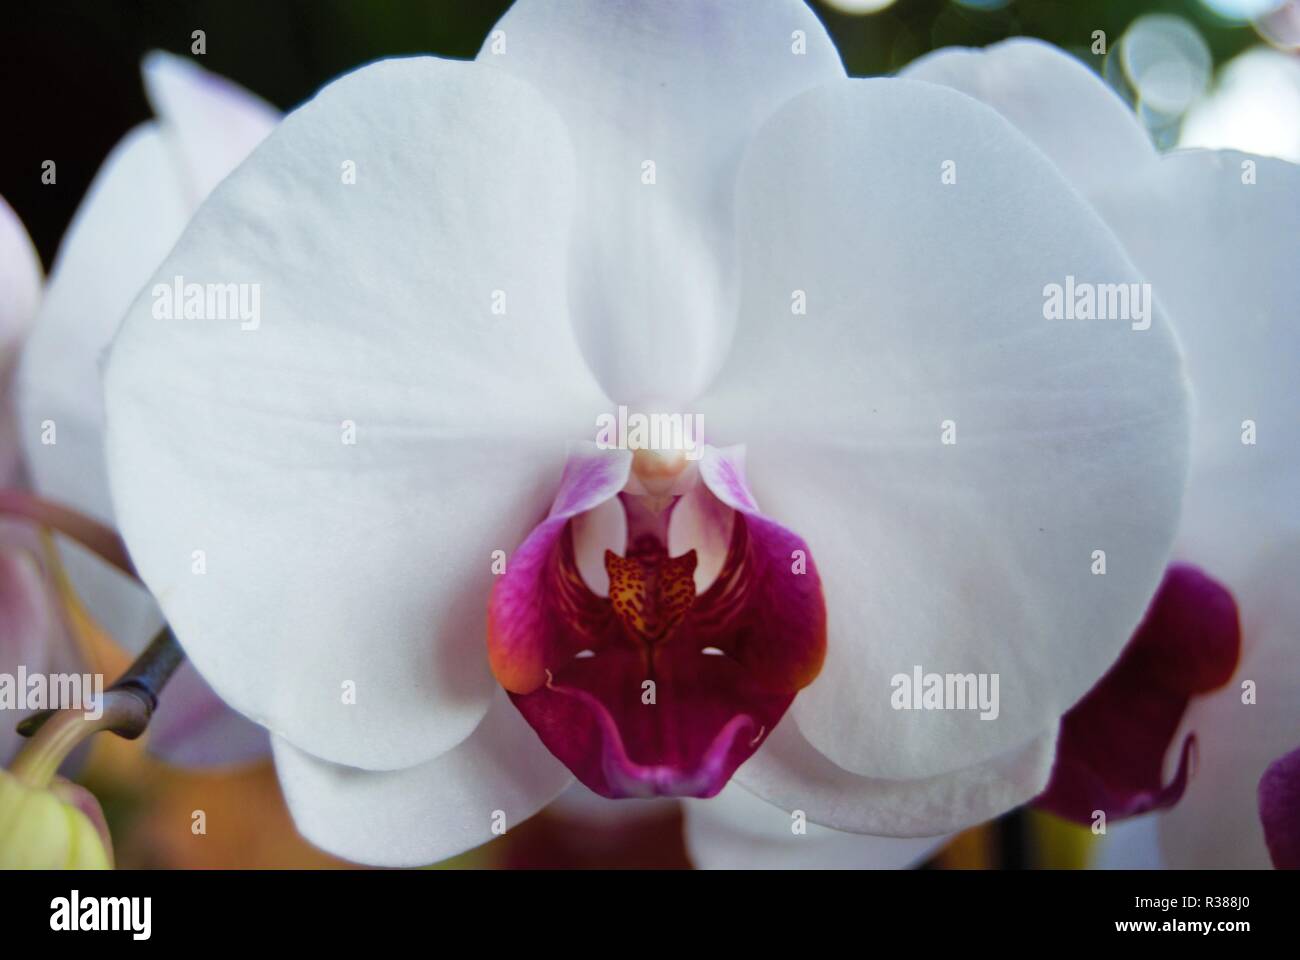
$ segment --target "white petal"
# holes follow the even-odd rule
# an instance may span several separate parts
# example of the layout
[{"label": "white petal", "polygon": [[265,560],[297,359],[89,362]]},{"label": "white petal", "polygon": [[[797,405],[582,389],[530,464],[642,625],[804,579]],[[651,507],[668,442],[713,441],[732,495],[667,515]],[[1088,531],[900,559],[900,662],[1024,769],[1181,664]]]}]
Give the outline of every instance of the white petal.
[{"label": "white petal", "polygon": [[1046,787],[1055,755],[1056,729],[997,758],[936,776],[910,780],[891,780],[858,776],[833,764],[806,740],[789,717],[776,728],[761,749],[738,770],[733,780],[768,802],[788,811],[803,810],[810,821],[838,830],[884,837],[929,837],[955,832],[993,818],[1032,799]]},{"label": "white petal", "polygon": [[711,800],[685,800],[685,839],[692,862],[700,869],[904,869],[921,863],[948,840],[948,836],[921,838],[876,837],[837,831],[811,823],[802,824],[803,832],[796,834],[794,812],[771,805],[732,783]]},{"label": "white petal", "polygon": [[1158,158],[1148,135],[1125,102],[1088,67],[1070,54],[1039,40],[1015,38],[981,49],[945,48],[916,59],[901,72],[902,77],[950,86],[992,107],[1013,124],[1055,163],[1069,181],[1086,194],[1129,176],[1135,170],[1155,162]]},{"label": "white petal", "polygon": [[600,0],[520,0],[489,35],[477,60],[529,80],[556,106],[567,123],[578,159],[578,211],[569,281],[573,318],[585,355],[611,397],[631,403],[687,401],[698,395],[718,369],[734,327],[736,305],[732,199],[735,174],[745,141],[776,106],[799,91],[844,75],[837,52],[814,13],[799,0],[657,0],[653,3]]},{"label": "white petal", "polygon": [[18,360],[18,350],[34,319],[40,296],[42,273],[39,257],[24,227],[12,208],[0,196],[0,487],[14,482],[18,475],[20,462],[19,430],[14,393],[14,374]]},{"label": "white petal", "polygon": [[573,778],[548,752],[503,693],[499,693],[482,722],[469,738],[438,758],[404,770],[377,772],[346,768],[317,759],[277,737],[272,739],[276,768],[288,805],[301,834],[321,849],[353,861],[384,866],[414,866],[444,860],[495,838],[494,822],[512,830],[560,794]]},{"label": "white petal", "polygon": [[[697,565],[693,576],[697,594],[703,594],[716,579],[725,564],[734,528],[735,510],[712,493],[706,483],[701,480],[693,485],[676,503],[670,516],[667,534],[669,556],[680,556],[694,549],[697,554]],[[743,449],[736,453],[736,460],[743,464]]]},{"label": "white petal", "polygon": [[571,534],[573,541],[575,562],[581,576],[588,587],[599,596],[608,596],[609,579],[604,558],[606,549],[622,556],[627,550],[627,518],[621,499],[616,496],[604,501],[599,505],[572,518]]},{"label": "white petal", "polygon": [[176,155],[190,202],[195,208],[230,171],[234,169],[271,130],[279,118],[278,112],[264,101],[235,84],[200,67],[189,59],[154,50],[144,58],[142,69],[147,94]]},{"label": "white petal", "polygon": [[6,201],[0,196],[0,357],[26,334],[34,318],[39,300],[42,272],[39,257],[20,219]]},{"label": "white petal", "polygon": [[[1300,746],[1300,596],[1295,587],[1300,578],[1300,539],[1293,539],[1264,554],[1236,594],[1241,616],[1243,643],[1241,663],[1231,682],[1208,697],[1193,699],[1174,742],[1179,744],[1189,732],[1197,736],[1197,761],[1186,792],[1180,803],[1160,817],[1161,848],[1166,861],[1172,868],[1265,869],[1271,867],[1259,816],[1258,781],[1270,763]],[[1254,687],[1250,703],[1243,686],[1248,680]]]},{"label": "white petal", "polygon": [[[1239,579],[1263,542],[1278,532],[1300,528],[1300,500],[1292,495],[1300,469],[1300,392],[1293,359],[1300,354],[1300,326],[1293,321],[1300,296],[1300,272],[1293,268],[1300,222],[1300,169],[1292,164],[1231,152],[1181,151],[1157,157],[1134,116],[1098,77],[1072,57],[1036,41],[1015,40],[978,51],[941,51],[919,60],[905,72],[912,77],[948,84],[995,107],[1046,152],[1106,220],[1162,303],[1183,344],[1196,403],[1191,477],[1177,553],[1231,583]],[[1255,426],[1256,444],[1242,443],[1247,420]],[[1279,78],[1279,97],[1287,94]]]},{"label": "white petal", "polygon": [[[101,358],[128,306],[179,236],[190,214],[167,142],[153,122],[136,128],[116,146],[100,169],[60,246],[35,326],[26,344],[19,384],[26,454],[38,490],[44,495],[69,504],[106,522],[112,519],[102,459],[103,405],[99,375]],[[42,443],[42,422],[50,419],[57,428],[56,443]]]},{"label": "white petal", "polygon": [[[34,327],[25,347],[17,383],[25,461],[34,488],[43,496],[113,525],[103,447],[104,416],[99,364],[127,306],[179,236],[191,212],[168,143],[154,123],[136,128],[115,147],[97,174],[60,247]],[[76,545],[61,543],[64,563],[76,591],[98,622],[128,650],[140,650],[162,625],[155,604],[141,588]]]},{"label": "white petal", "polygon": [[[1230,585],[1242,608],[1245,647],[1286,647],[1300,619],[1300,611],[1285,611],[1278,599],[1254,600],[1276,574],[1268,569],[1298,550],[1292,538],[1300,528],[1300,506],[1293,493],[1300,470],[1300,388],[1296,384],[1294,357],[1300,353],[1300,330],[1294,321],[1300,278],[1294,268],[1295,237],[1300,226],[1300,168],[1282,162],[1230,152],[1180,151],[1153,162],[1138,162],[1118,124],[1101,124],[1091,107],[1112,97],[1094,78],[1091,91],[1058,83],[1043,86],[1057,101],[1028,121],[994,96],[988,101],[1004,110],[1074,177],[1119,237],[1167,310],[1185,347],[1189,375],[1196,397],[1192,470],[1176,552]],[[1168,763],[1187,733],[1197,733],[1200,762],[1186,796],[1174,811],[1160,817],[1167,860],[1181,866],[1268,866],[1254,790],[1267,763],[1294,746],[1300,725],[1287,668],[1294,649],[1277,664],[1260,666],[1264,652],[1247,653],[1235,680],[1213,697],[1193,701]],[[1072,149],[1086,143],[1120,144],[1121,164],[1101,175],[1069,166]],[[1241,704],[1241,680],[1266,677],[1271,711]],[[979,83],[954,84],[980,97]],[[1015,65],[1004,56],[990,55],[1008,69]],[[1243,443],[1249,421],[1256,442]]]},{"label": "white petal", "polygon": [[[572,188],[571,159],[559,120],[526,86],[502,73],[430,58],[384,61],[339,79],[287,119],[211,196],[154,281],[258,284],[259,321],[153,319],[150,289],[133,305],[114,348],[107,372],[110,470],[119,522],[135,561],[199,671],[225,701],[302,749],[331,761],[372,769],[408,767],[464,741],[485,713],[493,690],[484,644],[493,550],[510,551],[545,513],[571,439],[589,434],[604,400],[583,365],[565,316],[563,248]],[[205,551],[206,575],[191,572],[195,550]],[[355,163],[356,183],[342,177],[345,161]]]},{"label": "white petal", "polygon": [[[1278,537],[1300,534],[1300,376],[1296,376],[1300,346],[1300,271],[1296,267],[1300,221],[1300,165],[1233,152],[1177,151],[1093,198],[1162,302],[1183,344],[1195,401],[1191,475],[1176,552],[1237,589],[1261,548]],[[1253,431],[1253,443],[1242,442]]]},{"label": "white petal", "polygon": [[[1300,469],[1300,387],[1296,387],[1293,358],[1300,350],[1300,326],[1293,322],[1294,306],[1300,296],[1300,274],[1292,268],[1300,216],[1300,168],[1280,161],[1230,152],[1180,151],[1159,158],[1146,142],[1137,119],[1099,78],[1075,59],[1036,41],[1016,40],[979,51],[939,51],[910,66],[906,75],[953,86],[995,107],[1050,156],[1104,217],[1161,300],[1185,347],[1189,374],[1197,398],[1193,472],[1179,554],[1206,563],[1221,577],[1240,572],[1256,549],[1258,535],[1278,523],[1280,512],[1290,528],[1300,516],[1300,503],[1287,493]],[[1262,434],[1256,446],[1241,443],[1244,421],[1250,419]]]},{"label": "white petal", "polygon": [[[145,58],[145,85],[164,120],[137,128],[112,151],[96,177],[61,246],[37,324],[25,350],[19,385],[24,444],[33,484],[42,495],[77,508],[105,522],[113,522],[103,455],[104,421],[100,361],[127,307],[176,241],[194,209],[214,185],[239,162],[275,122],[274,112],[251,94],[181,59],[163,53]],[[128,651],[141,649],[162,624],[155,606],[143,590],[74,545],[64,544],[64,560],[73,584],[96,618]],[[48,443],[47,425],[52,425],[56,442]]]},{"label": "white petal", "polygon": [[[700,404],[712,435],[746,439],[751,488],[767,514],[806,538],[823,580],[829,617],[828,655],[822,674],[791,707],[809,741],[847,771],[893,780],[932,777],[1005,754],[1054,723],[1109,668],[1141,617],[1169,556],[1186,467],[1187,397],[1177,346],[1158,312],[1147,330],[1134,330],[1134,320],[1045,320],[1045,289],[1070,277],[1089,283],[1135,283],[1140,279],[1111,235],[1041,154],[989,108],[941,86],[896,79],[831,84],[788,105],[757,137],[739,187],[745,263],[744,324],[712,395]],[[981,710],[894,710],[892,679],[919,666],[927,673],[998,676],[1000,704],[996,719],[981,719]],[[1106,551],[1107,575],[1092,574],[1095,550]],[[793,312],[798,291],[806,293],[807,315]]]}]

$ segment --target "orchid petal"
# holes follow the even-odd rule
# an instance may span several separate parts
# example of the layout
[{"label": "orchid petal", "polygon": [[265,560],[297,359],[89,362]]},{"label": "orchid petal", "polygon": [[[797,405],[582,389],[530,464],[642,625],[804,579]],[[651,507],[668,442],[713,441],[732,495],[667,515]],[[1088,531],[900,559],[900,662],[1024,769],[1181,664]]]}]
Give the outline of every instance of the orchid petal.
[{"label": "orchid petal", "polygon": [[[605,401],[586,369],[567,325],[563,279],[572,160],[559,119],[526,86],[502,73],[430,58],[383,61],[339,79],[285,120],[200,210],[155,280],[259,284],[260,323],[154,319],[148,287],[128,313],[108,365],[109,462],[119,523],[138,568],[199,671],[225,701],[301,749],[326,760],[374,770],[410,766],[446,751],[469,736],[487,710],[494,686],[482,651],[492,553],[517,543],[545,509],[547,479],[557,475],[566,439],[588,432]],[[191,570],[195,550],[205,551],[206,574]],[[355,184],[340,176],[354,162]]]},{"label": "orchid petal", "polygon": [[549,755],[505,696],[499,693],[479,726],[469,738],[436,759],[403,770],[379,772],[347,768],[320,760],[278,737],[272,738],[276,767],[294,822],[304,837],[327,852],[358,862],[387,866],[415,866],[443,860],[493,839],[503,829],[512,829],[559,795],[572,780],[567,770]]},{"label": "orchid petal", "polygon": [[[737,785],[729,785],[716,798],[685,801],[685,838],[691,860],[698,869],[901,869],[920,864],[950,838],[943,836],[920,839],[870,836],[840,832],[813,824],[800,824],[791,812],[767,803]],[[797,823],[802,832],[793,831]]]},{"label": "orchid petal", "polygon": [[[192,211],[215,183],[237,164],[275,123],[275,112],[249,93],[177,57],[154,53],[144,63],[145,84],[164,122],[137,128],[112,153],[97,176],[61,248],[39,324],[25,353],[22,382],[28,461],[37,489],[108,523],[111,515],[102,445],[103,411],[99,378],[100,358],[129,302],[178,237]],[[150,749],[171,761],[185,764],[235,762],[266,752],[266,734],[229,711],[197,682],[184,682],[189,666],[184,665],[152,726]],[[162,621],[154,603],[136,583],[98,562],[79,547],[64,540],[64,564],[79,593],[111,636],[128,650],[137,651],[158,631]],[[184,715],[184,731],[199,738],[180,737],[171,720]],[[196,699],[180,703],[182,688]],[[193,721],[203,715],[202,736]]]},{"label": "orchid petal", "polygon": [[0,303],[0,355],[22,340],[30,328],[39,302],[42,271],[39,257],[20,219],[6,201],[0,196],[0,290],[4,291]]},{"label": "orchid petal", "polygon": [[732,539],[736,512],[710,490],[707,481],[696,484],[678,500],[672,512],[668,530],[668,551],[671,556],[680,556],[692,550],[696,550],[697,562],[694,577],[697,593],[703,593],[714,583],[725,564]]},{"label": "orchid petal", "polygon": [[[155,52],[142,65],[146,89],[163,120],[138,127],[114,149],[96,177],[60,249],[38,324],[25,351],[20,383],[25,449],[36,489],[108,523],[111,516],[103,449],[104,418],[100,366],[102,356],[128,305],[180,235],[192,212],[211,190],[275,124],[275,112],[253,95],[179,57]],[[69,544],[64,559],[71,579],[109,633],[128,650],[139,651],[162,625],[155,606],[144,592]]]},{"label": "orchid petal", "polygon": [[[1023,69],[1018,80],[1059,98],[1028,120],[1000,96],[987,97],[1069,173],[1115,232],[1168,311],[1186,350],[1189,377],[1196,395],[1191,474],[1176,554],[1200,564],[1235,590],[1242,605],[1244,659],[1237,676],[1241,683],[1266,673],[1273,691],[1267,710],[1245,709],[1238,684],[1191,706],[1165,768],[1178,764],[1178,745],[1194,732],[1198,738],[1199,771],[1181,805],[1159,819],[1169,861],[1176,865],[1265,866],[1268,862],[1256,815],[1255,798],[1243,785],[1256,783],[1268,760],[1287,747],[1274,733],[1295,728],[1296,712],[1279,711],[1278,698],[1287,703],[1288,672],[1249,666],[1268,651],[1251,658],[1249,650],[1259,643],[1282,645],[1295,638],[1300,611],[1283,612],[1275,596],[1254,611],[1251,598],[1275,578],[1268,565],[1295,566],[1284,548],[1258,567],[1260,550],[1294,537],[1300,526],[1300,504],[1294,496],[1295,478],[1300,472],[1300,388],[1295,381],[1293,357],[1300,351],[1300,328],[1293,322],[1300,281],[1293,264],[1296,232],[1300,222],[1300,167],[1236,152],[1180,151],[1143,163],[1128,143],[1140,127],[1130,115],[1126,134],[1114,112],[1103,125],[1096,105],[1115,100],[1102,83],[1064,56],[1039,53],[1036,73]],[[975,74],[990,70],[1001,73],[1027,67],[1024,56],[1009,57],[1001,46],[984,57],[960,60],[969,69],[947,71],[948,80],[972,95],[985,97],[990,87]],[[1088,142],[1115,146],[1119,166],[1100,178],[1071,164],[1071,153]],[[1212,832],[1201,829],[1209,817],[1217,826]],[[1044,83],[1049,69],[1061,75]]]},{"label": "orchid petal", "polygon": [[11,207],[0,196],[0,324],[0,488],[16,482],[20,469],[19,431],[13,395],[13,383],[19,346],[31,327],[39,303],[42,271],[39,257],[23,225]]},{"label": "orchid petal", "polygon": [[[138,127],[115,147],[96,176],[59,249],[35,326],[25,346],[17,384],[26,465],[34,487],[46,499],[62,503],[111,526],[113,521],[103,449],[104,423],[100,360],[126,308],[184,228],[189,210],[166,138],[153,123]],[[162,625],[155,604],[140,587],[75,544],[61,540],[63,562],[76,589],[103,627],[130,652],[140,650]]]},{"label": "orchid petal", "polygon": [[[1007,754],[1049,728],[1110,667],[1137,624],[1169,558],[1186,467],[1187,397],[1177,345],[1158,311],[1148,321],[1045,319],[1045,288],[1073,277],[1096,283],[1137,283],[1140,279],[1112,237],[1045,158],[990,109],[943,87],[910,81],[870,80],[827,85],[784,107],[756,137],[739,185],[745,265],[744,323],[720,380],[700,405],[713,436],[745,436],[753,488],[766,511],[805,536],[823,574],[831,633],[825,670],[792,707],[803,735],[838,766],[866,777],[903,781],[937,777]],[[986,722],[974,710],[894,710],[892,679],[919,666],[930,672],[1000,676],[1000,713]],[[1108,575],[1093,574],[1097,549],[1107,554]],[[943,183],[946,161],[955,163],[956,183]],[[806,294],[806,316],[792,308]]]},{"label": "orchid petal", "polygon": [[575,564],[584,582],[596,596],[608,597],[609,591],[609,578],[604,559],[607,550],[621,555],[626,551],[627,537],[627,516],[618,497],[612,496],[593,508],[572,518],[572,532]]},{"label": "orchid petal", "polygon": [[732,186],[745,141],[782,101],[815,85],[845,76],[837,52],[812,10],[798,0],[657,0],[653,3],[599,0],[519,0],[490,33],[477,61],[528,80],[558,109],[573,137],[580,185],[569,274],[572,319],[586,358],[608,394],[621,402],[685,402],[698,395],[719,368],[733,332],[736,308]]},{"label": "orchid petal", "polygon": [[[1136,117],[1101,79],[1071,56],[1037,41],[1011,40],[980,51],[944,50],[919,59],[904,72],[906,76],[949,85],[994,107],[1049,156],[1106,220],[1162,303],[1185,348],[1188,373],[1196,397],[1191,476],[1176,553],[1192,562],[1210,563],[1213,574],[1234,587],[1262,541],[1278,529],[1300,530],[1300,501],[1292,495],[1300,465],[1300,390],[1292,361],[1300,351],[1300,327],[1293,320],[1300,297],[1300,273],[1294,269],[1295,237],[1300,227],[1300,166],[1232,151],[1180,151],[1158,156]],[[1248,429],[1257,431],[1255,442],[1244,442]]]},{"label": "orchid petal", "polygon": [[1300,270],[1295,269],[1296,238],[1300,230],[1300,165],[1232,152],[1178,151],[1094,198],[1095,203],[1162,301],[1183,345],[1195,400],[1191,474],[1175,554],[1200,565],[1237,592],[1263,545],[1300,533],[1300,498],[1295,495],[1300,469],[1300,386],[1295,359],[1300,353],[1300,323],[1295,322],[1300,295]]},{"label": "orchid petal", "polygon": [[200,67],[190,59],[154,50],[143,59],[142,70],[147,94],[173,149],[178,151],[181,161],[178,165],[191,206],[195,208],[265,137],[280,119],[276,109],[241,87]]},{"label": "orchid petal", "polygon": [[809,821],[840,831],[884,837],[929,837],[955,832],[997,816],[1037,796],[1049,781],[1057,735],[1052,731],[999,757],[962,769],[926,778],[897,780],[863,777],[835,765],[808,742],[790,717],[775,729],[759,752],[737,771],[734,781],[769,803],[786,810],[804,810]]},{"label": "orchid petal", "polygon": [[1014,38],[981,49],[943,48],[912,61],[900,72],[901,77],[949,86],[994,108],[1049,157],[1070,183],[1087,196],[1130,177],[1134,171],[1156,163],[1159,158],[1146,132],[1135,117],[1131,108],[1084,63],[1053,45],[1034,39]]}]

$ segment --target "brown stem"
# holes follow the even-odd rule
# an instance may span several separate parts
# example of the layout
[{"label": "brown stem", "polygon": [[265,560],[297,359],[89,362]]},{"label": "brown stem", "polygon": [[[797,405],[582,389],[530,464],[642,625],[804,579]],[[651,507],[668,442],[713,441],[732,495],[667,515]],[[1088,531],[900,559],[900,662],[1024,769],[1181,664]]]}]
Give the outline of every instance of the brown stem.
[{"label": "brown stem", "polygon": [[0,490],[0,515],[16,516],[42,527],[54,530],[72,539],[126,574],[138,580],[138,575],[130,559],[124,543],[117,533],[102,523],[75,510],[45,500],[25,491],[8,488]]},{"label": "brown stem", "polygon": [[[144,731],[157,705],[162,689],[185,657],[170,629],[165,626],[105,694],[105,718],[110,701],[120,710],[130,711],[118,715],[112,722],[95,728],[110,730],[128,739],[134,739]],[[70,713],[76,718],[81,711],[45,711],[29,716],[17,725],[19,735],[33,738],[33,743],[55,719]]]}]

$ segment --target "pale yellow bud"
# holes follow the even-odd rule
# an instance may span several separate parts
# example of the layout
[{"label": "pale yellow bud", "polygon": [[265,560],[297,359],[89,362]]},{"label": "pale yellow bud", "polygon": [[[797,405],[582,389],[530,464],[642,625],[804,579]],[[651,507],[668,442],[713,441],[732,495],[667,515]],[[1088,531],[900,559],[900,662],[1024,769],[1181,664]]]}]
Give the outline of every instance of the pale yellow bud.
[{"label": "pale yellow bud", "polygon": [[0,770],[0,870],[19,869],[108,869],[112,867],[111,844],[98,803],[88,791],[67,781],[57,780],[45,787],[32,786],[8,771]]}]

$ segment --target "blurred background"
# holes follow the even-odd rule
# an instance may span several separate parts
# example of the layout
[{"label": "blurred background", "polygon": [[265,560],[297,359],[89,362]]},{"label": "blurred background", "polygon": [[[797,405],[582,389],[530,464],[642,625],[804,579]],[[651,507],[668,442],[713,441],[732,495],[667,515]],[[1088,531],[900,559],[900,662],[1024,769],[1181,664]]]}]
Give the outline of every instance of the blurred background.
[{"label": "blurred background", "polygon": [[[283,110],[293,108],[338,74],[380,57],[426,53],[471,59],[510,0],[5,0],[0,86],[5,93],[0,191],[28,227],[48,272],[67,224],[106,154],[129,129],[150,117],[139,74],[141,56],[154,48],[189,56],[193,30],[207,34],[202,65],[241,84]],[[983,46],[1015,35],[1042,38],[1077,55],[1130,103],[1159,146],[1232,147],[1300,162],[1300,0],[817,0],[812,4],[831,32],[851,75],[888,75],[924,53],[943,46]],[[340,864],[297,838],[269,765],[203,774],[177,772],[145,757],[141,745],[99,736],[78,778],[99,796],[113,831],[119,867],[321,867]],[[601,818],[582,797],[573,798],[447,865],[471,867],[688,867],[680,809],[672,803],[648,807],[635,817]],[[1018,812],[958,836],[925,865],[931,868],[1084,866],[1087,838],[1082,831],[1039,813]],[[110,678],[126,665],[120,654],[105,648],[102,665]],[[207,811],[208,835],[191,834],[191,810]],[[58,184],[41,184],[41,162],[58,160]],[[1104,53],[1097,52],[1096,30],[1104,33]]]}]

